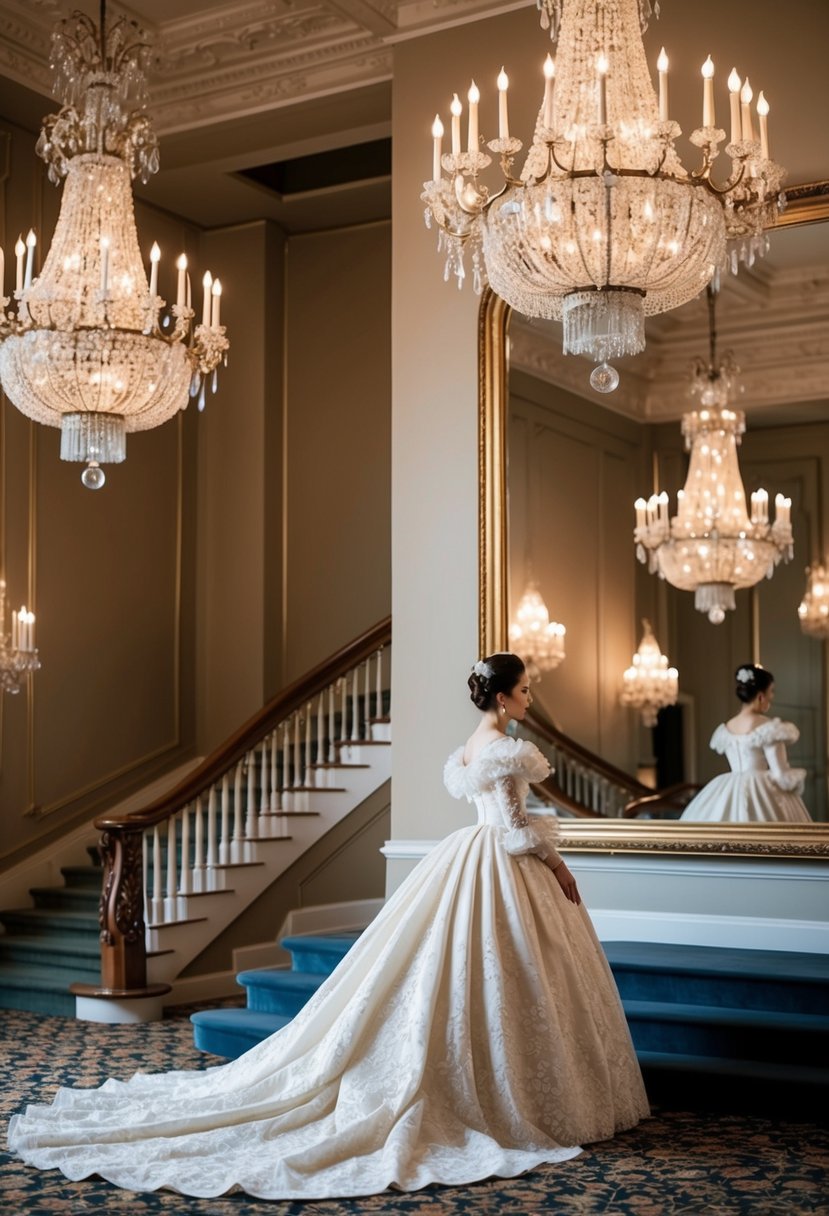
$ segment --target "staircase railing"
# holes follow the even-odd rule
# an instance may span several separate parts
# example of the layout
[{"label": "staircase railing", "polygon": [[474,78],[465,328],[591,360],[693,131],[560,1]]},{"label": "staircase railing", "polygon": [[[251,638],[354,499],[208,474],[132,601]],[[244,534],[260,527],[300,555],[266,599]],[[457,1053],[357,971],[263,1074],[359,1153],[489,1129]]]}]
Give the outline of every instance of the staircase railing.
[{"label": "staircase railing", "polygon": [[564,813],[579,817],[621,817],[628,803],[654,795],[653,790],[581,745],[554,726],[536,707],[532,707],[522,725],[520,733],[538,744],[555,769],[553,778],[536,788],[543,800],[556,806]]},{"label": "staircase railing", "polygon": [[135,997],[167,990],[167,985],[147,986],[145,905],[151,926],[186,921],[189,895],[223,888],[223,867],[245,861],[252,841],[287,835],[290,815],[304,808],[306,792],[326,784],[326,768],[335,762],[341,750],[370,738],[369,725],[385,718],[383,701],[388,674],[384,655],[391,642],[391,617],[386,618],[278,694],[170,792],[141,811],[122,816],[101,816],[94,824],[102,833],[99,846],[104,870],[99,915],[101,946],[101,990],[83,986],[83,995]]}]

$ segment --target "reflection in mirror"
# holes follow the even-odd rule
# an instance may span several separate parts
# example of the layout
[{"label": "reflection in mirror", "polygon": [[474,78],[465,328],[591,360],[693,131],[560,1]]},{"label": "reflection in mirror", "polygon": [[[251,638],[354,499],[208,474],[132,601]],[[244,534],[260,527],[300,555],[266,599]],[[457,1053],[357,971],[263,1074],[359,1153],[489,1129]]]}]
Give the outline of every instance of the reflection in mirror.
[{"label": "reflection in mirror", "polygon": [[[705,297],[648,322],[647,350],[622,368],[622,384],[612,400],[585,390],[582,361],[562,358],[553,323],[509,319],[509,372],[504,411],[507,481],[503,497],[506,535],[504,603],[493,586],[498,570],[482,572],[482,641],[493,640],[515,606],[531,576],[536,582],[551,615],[567,628],[567,659],[538,683],[535,696],[551,726],[606,765],[598,787],[585,792],[584,757],[565,756],[553,736],[546,744],[559,762],[559,781],[571,795],[578,783],[595,813],[617,815],[638,796],[640,816],[680,817],[691,793],[727,772],[726,755],[708,745],[716,729],[739,714],[733,673],[740,664],[760,663],[775,674],[774,703],[769,713],[798,728],[779,741],[791,766],[807,771],[803,799],[814,821],[827,821],[826,774],[827,745],[826,644],[802,631],[797,611],[806,587],[806,568],[829,555],[829,223],[780,228],[765,259],[735,278],[724,277],[717,312],[719,350],[733,352],[742,390],[734,404],[747,415],[738,461],[747,496],[760,487],[790,497],[795,557],[750,591],[737,591],[735,608],[716,626],[694,607],[694,594],[673,588],[636,563],[633,544],[634,500],[657,489],[668,491],[672,515],[689,466],[680,430],[681,416],[695,406],[689,391],[692,364],[708,354],[708,321]],[[642,617],[650,619],[662,648],[679,671],[678,706],[660,711],[656,729],[643,728],[639,713],[620,704],[622,677],[640,640]],[[482,457],[484,520],[491,528],[498,500],[486,435]],[[684,792],[666,804],[648,798],[650,789],[682,785]],[[498,386],[489,396],[489,436],[498,431]],[[498,351],[486,354],[497,368]]]}]

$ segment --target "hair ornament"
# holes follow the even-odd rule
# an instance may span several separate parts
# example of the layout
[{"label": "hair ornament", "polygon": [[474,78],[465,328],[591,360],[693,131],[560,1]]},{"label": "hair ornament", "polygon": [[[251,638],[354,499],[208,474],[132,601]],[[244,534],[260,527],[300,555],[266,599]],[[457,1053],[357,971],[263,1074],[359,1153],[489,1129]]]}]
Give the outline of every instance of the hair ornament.
[{"label": "hair ornament", "polygon": [[754,673],[751,668],[745,667],[740,667],[736,673],[736,679],[742,683],[748,683],[754,681]]},{"label": "hair ornament", "polygon": [[474,665],[472,669],[475,675],[487,679],[491,679],[494,674],[493,668],[486,662],[482,660],[478,660]]}]

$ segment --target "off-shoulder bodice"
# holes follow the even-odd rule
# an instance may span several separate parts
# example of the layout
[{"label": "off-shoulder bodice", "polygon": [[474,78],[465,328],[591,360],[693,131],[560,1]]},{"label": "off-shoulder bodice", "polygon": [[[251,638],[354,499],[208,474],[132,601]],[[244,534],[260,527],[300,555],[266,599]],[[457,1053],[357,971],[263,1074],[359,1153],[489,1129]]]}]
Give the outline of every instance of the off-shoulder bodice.
[{"label": "off-shoulder bodice", "polygon": [[459,747],[447,760],[444,771],[444,780],[447,790],[456,798],[465,797],[476,806],[479,824],[497,829],[502,833],[504,846],[511,854],[535,853],[544,859],[555,852],[554,843],[557,832],[557,821],[553,815],[538,816],[530,823],[525,807],[529,783],[544,780],[552,770],[549,762],[535,745],[526,740],[505,736],[484,746],[466,766],[463,762],[464,747]]},{"label": "off-shoulder bodice", "polygon": [[715,729],[710,742],[711,749],[725,756],[733,773],[747,773],[770,772],[772,779],[782,790],[800,790],[806,775],[804,770],[791,768],[788,763],[786,745],[796,743],[800,733],[794,724],[775,717],[761,724],[746,734],[736,735],[722,723]]}]

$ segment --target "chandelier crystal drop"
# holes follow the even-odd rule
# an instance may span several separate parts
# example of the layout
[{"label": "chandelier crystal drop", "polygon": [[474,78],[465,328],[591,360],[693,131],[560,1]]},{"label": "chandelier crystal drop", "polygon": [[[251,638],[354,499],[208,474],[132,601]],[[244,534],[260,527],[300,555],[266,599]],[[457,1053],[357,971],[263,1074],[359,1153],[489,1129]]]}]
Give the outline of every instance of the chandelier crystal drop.
[{"label": "chandelier crystal drop", "polygon": [[536,584],[531,582],[527,587],[518,605],[514,620],[509,627],[510,646],[524,661],[530,678],[539,679],[542,672],[552,670],[565,659],[565,641],[566,629],[564,625],[550,619],[546,604]]},{"label": "chandelier crystal drop", "polygon": [[35,615],[24,606],[18,611],[13,611],[11,633],[6,633],[6,582],[0,578],[0,689],[13,694],[18,693],[24,676],[39,669],[41,665],[34,642]]},{"label": "chandelier crystal drop", "polygon": [[470,251],[474,288],[480,292],[485,282],[512,307],[526,316],[562,320],[564,353],[587,355],[599,365],[590,381],[600,393],[614,390],[619,376],[607,361],[645,349],[644,317],[678,307],[699,294],[726,260],[727,241],[731,241],[733,266],[766,250],[766,231],[780,207],[784,171],[768,157],[768,103],[758,98],[759,139],[755,138],[748,81],[738,97],[730,77],[731,135],[725,150],[732,166],[727,182],[714,183],[711,169],[727,133],[715,125],[712,59],[703,64],[703,124],[689,137],[702,154],[702,165],[691,173],[683,167],[673,144],[681,131],[668,112],[667,56],[659,56],[659,98],[650,79],[641,34],[651,13],[650,0],[539,0],[543,21],[559,39],[557,59],[546,58],[544,95],[529,151],[519,177],[513,176],[513,161],[524,145],[509,131],[506,72],[499,73],[499,136],[485,145],[499,159],[504,182],[492,192],[479,178],[493,159],[482,149],[478,133],[479,92],[474,83],[468,94],[468,139],[465,151],[461,144],[462,105],[456,93],[451,109],[451,153],[442,154],[443,125],[438,115],[433,126],[433,178],[423,184],[427,223],[439,227],[438,248],[446,254],[445,278],[465,279],[465,249]]},{"label": "chandelier crystal drop", "polygon": [[803,599],[798,608],[798,615],[802,631],[809,636],[819,639],[829,638],[829,571],[825,562],[807,568],[807,584]]},{"label": "chandelier crystal drop", "polygon": [[678,692],[678,669],[668,666],[668,659],[661,652],[648,620],[644,618],[643,623],[643,636],[637,651],[633,656],[632,665],[623,674],[623,685],[620,697],[621,704],[641,711],[643,724],[647,727],[656,726],[658,710],[676,703]]},{"label": "chandelier crystal drop", "polygon": [[185,255],[178,258],[177,301],[170,309],[158,293],[159,247],[152,245],[149,282],[138,245],[131,182],[137,175],[144,183],[158,168],[158,142],[145,111],[149,49],[136,25],[122,17],[108,28],[102,2],[100,27],[80,12],[60,23],[53,36],[51,63],[63,109],[46,118],[36,147],[54,184],[66,179],[53,241],[39,276],[34,276],[35,232],[16,244],[15,314],[5,312],[10,300],[3,296],[0,312],[0,380],[10,400],[27,418],[62,429],[61,459],[88,463],[81,480],[90,488],[99,488],[106,480],[101,464],[125,460],[127,432],[150,429],[164,423],[198,393],[201,409],[208,377],[216,388],[216,370],[229,345],[220,321],[221,283],[205,274],[202,322],[195,325]]},{"label": "chandelier crystal drop", "polygon": [[771,577],[778,562],[792,559],[793,539],[790,521],[791,499],[776,494],[774,523],[769,520],[769,495],[763,488],[752,492],[750,516],[736,450],[745,429],[745,414],[727,405],[736,383],[736,367],[730,357],[716,361],[715,293],[709,289],[710,360],[707,365],[698,360],[692,387],[700,399],[700,408],[683,416],[682,431],[690,458],[686,484],[677,496],[677,514],[670,520],[668,494],[663,492],[635,502],[636,522],[634,537],[638,559],[676,588],[695,592],[695,608],[706,613],[713,624],[723,623],[726,611],[735,609],[735,590],[753,587],[764,577]]}]

